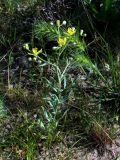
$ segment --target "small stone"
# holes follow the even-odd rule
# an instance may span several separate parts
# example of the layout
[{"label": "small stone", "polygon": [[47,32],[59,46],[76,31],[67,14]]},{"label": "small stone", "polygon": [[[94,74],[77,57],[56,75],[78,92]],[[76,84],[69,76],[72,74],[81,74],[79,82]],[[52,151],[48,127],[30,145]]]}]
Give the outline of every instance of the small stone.
[{"label": "small stone", "polygon": [[11,127],[8,123],[6,127],[8,129],[10,129]]},{"label": "small stone", "polygon": [[118,146],[120,146],[120,139],[118,138],[119,139],[115,139],[115,144]]}]

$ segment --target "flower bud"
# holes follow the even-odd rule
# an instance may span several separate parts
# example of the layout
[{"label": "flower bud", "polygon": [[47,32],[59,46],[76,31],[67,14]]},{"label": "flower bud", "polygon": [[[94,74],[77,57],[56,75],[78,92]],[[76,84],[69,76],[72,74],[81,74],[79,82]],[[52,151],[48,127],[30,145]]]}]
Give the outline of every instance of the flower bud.
[{"label": "flower bud", "polygon": [[56,23],[59,28],[60,26],[60,20],[56,20],[58,21]]},{"label": "flower bud", "polygon": [[59,48],[57,46],[53,46],[52,49],[55,50]]},{"label": "flower bud", "polygon": [[32,61],[32,58],[30,57],[29,56],[28,61]]},{"label": "flower bud", "polygon": [[66,25],[67,22],[64,20],[62,23],[62,25]]},{"label": "flower bud", "polygon": [[23,49],[24,48],[27,50],[29,50],[29,45],[30,44],[26,43],[23,45]]},{"label": "flower bud", "polygon": [[80,35],[83,36],[83,29],[80,30]]},{"label": "flower bud", "polygon": [[73,44],[75,47],[76,43],[76,42],[74,42]]},{"label": "flower bud", "polygon": [[35,62],[37,59],[37,57],[36,57],[33,58]]},{"label": "flower bud", "polygon": [[55,24],[52,22],[49,23],[53,26]]},{"label": "flower bud", "polygon": [[43,62],[40,60],[38,60],[38,63],[41,64]]}]

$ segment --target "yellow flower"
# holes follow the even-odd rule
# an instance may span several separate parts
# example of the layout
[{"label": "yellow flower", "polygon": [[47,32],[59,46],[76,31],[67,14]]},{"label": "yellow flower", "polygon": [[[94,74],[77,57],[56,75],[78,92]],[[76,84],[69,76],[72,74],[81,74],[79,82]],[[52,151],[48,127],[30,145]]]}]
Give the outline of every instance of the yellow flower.
[{"label": "yellow flower", "polygon": [[69,28],[71,27],[69,27],[66,33],[65,31],[65,34],[68,34],[66,35],[71,36],[75,34],[76,30],[74,27]]},{"label": "yellow flower", "polygon": [[65,38],[59,38],[58,41],[57,41],[59,46],[64,46],[66,43],[67,39]]},{"label": "yellow flower", "polygon": [[36,48],[32,48],[32,53],[36,58],[41,52],[42,54],[42,49],[38,51],[38,48],[34,47]]}]

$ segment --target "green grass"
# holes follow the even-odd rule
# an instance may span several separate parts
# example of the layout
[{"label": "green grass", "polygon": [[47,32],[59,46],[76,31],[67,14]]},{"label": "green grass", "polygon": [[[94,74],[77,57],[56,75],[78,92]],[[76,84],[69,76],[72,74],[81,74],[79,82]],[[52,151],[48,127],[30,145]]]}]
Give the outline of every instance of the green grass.
[{"label": "green grass", "polygon": [[[103,35],[95,30],[96,35],[86,35],[83,27],[83,31],[80,24],[72,28],[74,25],[72,21],[66,19],[67,24],[63,24],[62,20],[55,19],[52,23],[41,18],[35,17],[31,23],[25,20],[31,18],[28,12],[23,12],[23,17],[24,22],[28,23],[28,31],[22,30],[17,26],[15,28],[13,21],[7,24],[8,25],[7,32],[4,31],[0,39],[0,50],[1,54],[0,59],[0,86],[1,84],[0,93],[1,93],[0,100],[0,146],[1,158],[10,159],[17,159],[34,160],[38,153],[42,154],[42,150],[50,152],[48,156],[55,157],[53,159],[63,160],[72,159],[74,155],[73,151],[75,147],[91,147],[100,149],[103,148],[105,149],[107,145],[113,143],[116,136],[117,130],[115,126],[119,126],[120,89],[119,52],[114,53],[114,49],[107,41],[107,30],[103,37]],[[18,4],[22,6],[26,5],[28,10],[32,12],[32,17],[40,6],[40,4],[44,6],[44,1],[39,2],[31,0],[22,2],[20,1],[7,0],[4,7],[2,6],[4,10],[3,15],[9,15],[10,18],[15,18],[16,21],[20,20],[17,12]],[[109,3],[108,4],[104,2],[106,7],[103,9],[107,12],[111,7]],[[56,157],[53,148],[58,146],[58,151]],[[66,149],[61,150],[61,143],[64,143]],[[66,139],[70,139],[68,143]]]},{"label": "green grass", "polygon": [[0,98],[0,120],[1,122],[3,118],[4,119],[7,115],[7,110],[6,110],[4,102],[4,99],[1,95]]}]

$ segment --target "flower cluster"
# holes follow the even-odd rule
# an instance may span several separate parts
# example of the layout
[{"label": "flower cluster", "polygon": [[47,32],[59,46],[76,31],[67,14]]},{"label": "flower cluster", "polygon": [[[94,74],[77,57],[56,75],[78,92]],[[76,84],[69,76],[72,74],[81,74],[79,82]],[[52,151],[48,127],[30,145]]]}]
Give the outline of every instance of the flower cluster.
[{"label": "flower cluster", "polygon": [[[51,22],[50,24],[51,26],[47,27],[49,30],[49,34],[50,32],[52,36],[52,32],[55,35],[57,44],[56,46],[53,46],[53,50],[57,51],[58,50],[57,56],[58,54],[59,56],[59,57],[68,46],[68,44],[70,48],[70,45],[73,49],[73,47],[79,49],[81,50],[79,51],[84,51],[85,49],[85,47],[84,42],[81,42],[78,37],[80,37],[75,35],[77,31],[75,27],[62,27],[61,29],[61,26],[64,26],[68,23],[64,20],[61,24],[60,20],[57,20],[56,23],[56,27],[55,25],[52,29],[52,27],[54,24],[54,22]],[[39,49],[35,47],[30,49],[29,45],[27,42],[24,46],[24,47],[28,52],[29,55],[32,55],[34,61],[38,61],[40,59],[41,61],[41,56],[40,58],[39,54],[42,53],[42,49],[39,50]],[[82,37],[85,37],[86,35],[82,29],[80,32],[80,36]],[[50,29],[48,28],[50,27]],[[47,31],[46,32],[47,34]],[[32,61],[32,58],[31,59]]]},{"label": "flower cluster", "polygon": [[[68,31],[63,32],[64,35],[61,35],[60,32],[60,27],[67,24],[68,23],[64,20],[61,24],[60,20],[58,20],[57,19],[56,24],[58,28],[58,34],[59,32],[57,43],[58,43],[58,47],[54,46],[53,49],[56,50],[54,49],[59,49],[61,47],[66,45],[68,39],[70,39],[70,37],[74,35],[76,32],[76,31],[75,27],[70,27],[66,30]],[[49,24],[54,25],[54,23],[52,22]]]},{"label": "flower cluster", "polygon": [[57,43],[58,41],[58,45],[61,47],[66,45],[67,39],[68,37],[69,39],[71,35],[72,36],[76,33],[76,29],[73,27],[70,28],[70,26],[65,33],[64,31],[64,36],[65,34],[64,38],[59,37]]}]

